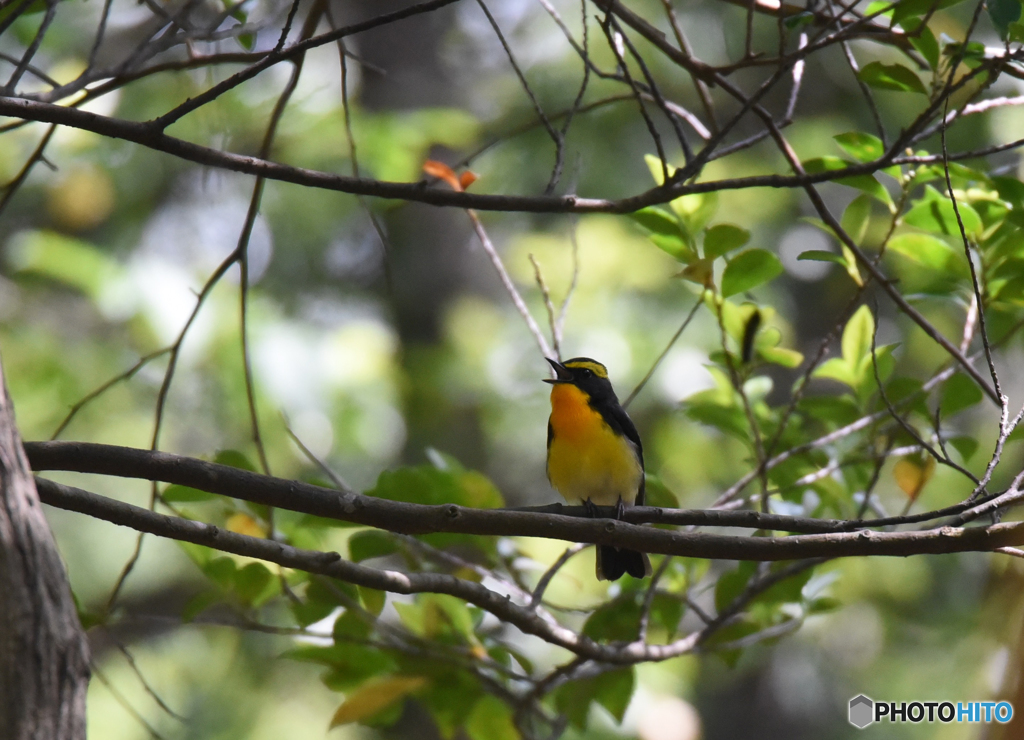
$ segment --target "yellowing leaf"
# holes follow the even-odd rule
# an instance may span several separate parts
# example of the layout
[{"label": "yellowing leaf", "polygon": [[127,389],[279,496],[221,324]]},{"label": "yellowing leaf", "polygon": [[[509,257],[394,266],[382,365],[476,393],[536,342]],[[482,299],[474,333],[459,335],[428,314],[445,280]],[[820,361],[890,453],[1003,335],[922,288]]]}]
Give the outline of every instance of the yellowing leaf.
[{"label": "yellowing leaf", "polygon": [[335,713],[330,724],[330,729],[346,724],[370,718],[411,693],[426,685],[427,678],[413,676],[392,676],[382,679],[371,680],[349,695]]},{"label": "yellowing leaf", "polygon": [[250,515],[242,513],[237,513],[226,519],[225,528],[232,532],[255,537],[262,538],[266,536],[266,531]]},{"label": "yellowing leaf", "polygon": [[698,259],[686,267],[679,275],[685,279],[708,288],[713,288],[714,283],[713,278],[713,259]]},{"label": "yellowing leaf", "polygon": [[928,453],[916,453],[901,458],[894,466],[893,474],[897,483],[911,501],[915,501],[923,488],[932,477],[936,466],[936,459]]}]

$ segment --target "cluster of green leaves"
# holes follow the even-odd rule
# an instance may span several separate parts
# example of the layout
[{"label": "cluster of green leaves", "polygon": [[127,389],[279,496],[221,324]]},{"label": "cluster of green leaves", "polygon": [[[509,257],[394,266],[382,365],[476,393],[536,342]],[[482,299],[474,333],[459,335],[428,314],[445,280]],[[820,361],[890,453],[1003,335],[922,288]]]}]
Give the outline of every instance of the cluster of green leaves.
[{"label": "cluster of green leaves", "polygon": [[[723,298],[750,290],[778,276],[783,269],[780,261],[772,252],[758,248],[747,249],[732,256],[727,256],[749,243],[750,232],[734,224],[722,223],[709,225],[718,208],[718,193],[711,193],[685,195],[670,201],[668,210],[654,205],[635,212],[630,216],[647,231],[652,242],[684,266],[680,276],[711,290],[717,290]],[[671,178],[676,170],[670,165],[665,165],[656,157],[648,154],[646,161],[658,186],[663,185],[665,171]],[[716,288],[715,265],[720,258],[726,262],[720,281]]]}]

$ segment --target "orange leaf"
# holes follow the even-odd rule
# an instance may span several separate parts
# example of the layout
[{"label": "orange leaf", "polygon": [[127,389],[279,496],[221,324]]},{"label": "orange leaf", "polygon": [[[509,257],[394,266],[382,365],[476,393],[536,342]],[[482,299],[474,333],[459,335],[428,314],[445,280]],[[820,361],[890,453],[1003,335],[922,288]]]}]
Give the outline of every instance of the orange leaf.
[{"label": "orange leaf", "polygon": [[934,473],[936,462],[935,458],[925,453],[918,453],[905,456],[896,463],[893,469],[893,474],[897,483],[911,501],[915,501],[925,485],[931,478]]},{"label": "orange leaf", "polygon": [[445,163],[433,160],[427,160],[423,166],[423,171],[430,176],[443,180],[451,186],[456,192],[461,192],[463,187],[459,179],[451,168]]},{"label": "orange leaf", "polygon": [[459,180],[461,186],[464,189],[468,188],[470,185],[478,179],[478,176],[474,173],[468,170],[466,170],[460,175]]},{"label": "orange leaf", "polygon": [[266,536],[266,531],[257,523],[253,517],[243,513],[236,513],[227,519],[224,527],[230,531],[254,537],[262,538]]}]

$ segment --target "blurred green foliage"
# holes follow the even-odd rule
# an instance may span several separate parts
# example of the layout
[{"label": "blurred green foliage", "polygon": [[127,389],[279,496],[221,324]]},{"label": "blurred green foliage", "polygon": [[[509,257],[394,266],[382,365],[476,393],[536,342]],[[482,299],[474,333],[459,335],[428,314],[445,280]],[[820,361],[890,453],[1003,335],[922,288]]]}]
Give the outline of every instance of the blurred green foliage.
[{"label": "blurred green foliage", "polygon": [[[595,664],[552,685],[531,706],[515,705],[526,679],[539,680],[572,658],[449,595],[397,596],[192,546],[148,541],[116,604],[108,597],[136,543],[131,532],[49,510],[93,644],[98,678],[89,690],[90,733],[113,740],[148,737],[145,720],[166,738],[272,738],[369,737],[516,738],[524,711],[564,718],[565,737],[658,737],[642,721],[672,700],[697,709],[705,739],[747,737],[760,722],[792,737],[852,737],[844,702],[858,693],[895,699],[988,699],[1006,687],[1020,606],[1006,591],[1021,580],[1017,566],[977,555],[836,561],[794,573],[759,593],[695,654],[639,667]],[[545,304],[530,258],[535,259],[557,307],[571,287],[562,356],[587,355],[606,363],[622,399],[641,381],[695,303],[696,316],[629,409],[644,439],[651,505],[705,508],[765,456],[801,448],[741,491],[752,507],[770,492],[773,512],[832,518],[939,508],[964,499],[973,486],[947,465],[927,473],[907,429],[883,419],[890,404],[906,412],[905,423],[977,476],[984,470],[999,421],[976,384],[960,371],[925,389],[949,357],[877,292],[853,306],[867,274],[795,189],[738,188],[685,196],[623,216],[482,215],[532,313],[543,322]],[[494,507],[554,501],[544,476],[545,364],[468,231],[463,214],[268,181],[250,245],[249,342],[260,428],[270,473],[331,485],[321,462],[358,490],[392,500]],[[192,165],[125,142],[60,127],[45,155],[4,213],[0,343],[23,437],[48,439],[74,410],[62,438],[149,447],[169,354],[207,279],[236,246],[252,187],[252,178]],[[341,100],[337,48],[312,51],[272,149],[272,159],[314,169],[402,182],[418,180],[424,159],[462,156],[494,142],[471,161],[474,193],[541,192],[551,173],[552,146],[540,127],[508,135],[534,114],[499,48],[481,37],[481,15],[460,5],[443,34],[418,26],[404,44],[426,44],[449,71],[412,104],[373,105],[370,91],[392,84],[362,56],[380,53],[372,42],[353,41],[347,112]],[[958,217],[940,163],[894,165],[820,186],[843,227],[938,330],[958,345],[973,292],[959,224],[971,242],[988,326],[1008,386],[1019,391],[1020,326],[1024,316],[1024,190],[1015,160],[968,159],[948,166]],[[977,70],[986,45],[956,43],[971,20],[967,5],[902,0],[889,14],[910,37],[916,58],[871,49],[857,75],[835,72],[842,60],[811,58],[797,120],[787,132],[808,174],[838,170],[882,156],[857,80],[876,91],[881,115],[894,132],[933,98],[954,58]],[[528,594],[566,546],[549,540],[437,534],[406,538],[169,485],[157,493],[168,510],[236,531],[329,551],[375,567],[450,573],[485,584],[494,572]],[[783,566],[652,558],[663,574],[650,599],[644,582],[598,583],[592,547],[569,559],[547,586],[543,601],[560,624],[603,643],[634,641],[644,612],[649,643],[662,645],[689,633]],[[159,447],[252,470],[261,469],[249,419],[240,337],[238,269],[234,266],[208,296],[183,342],[161,420]],[[632,99],[578,113],[566,141],[565,191],[610,198],[643,192],[677,171],[658,159]],[[168,134],[216,148],[255,153],[285,77],[276,67],[175,123]],[[546,111],[564,110],[578,90],[581,65],[538,6],[517,5],[500,16]],[[153,118],[226,76],[225,69],[199,69],[143,77],[89,104],[96,113],[134,120]],[[49,76],[68,83],[87,65],[96,5],[64,3],[39,52]],[[705,2],[676,9],[700,56],[716,63],[742,55],[746,10]],[[700,182],[785,171],[785,162],[769,140],[705,165]],[[3,133],[0,177],[14,179],[45,130],[40,123]],[[998,125],[967,115],[948,134],[951,151],[1002,142]],[[989,3],[984,38],[1021,41],[1020,3]],[[698,95],[666,58],[651,53],[648,60],[666,95],[698,111]],[[89,478],[82,486],[139,504],[148,503],[148,488]],[[45,5],[36,3],[12,25],[11,49],[30,45]],[[204,46],[234,52],[272,44],[270,28]],[[1009,84],[980,78],[957,95],[1009,93]],[[882,420],[826,444],[810,444],[871,414]],[[758,17],[754,42],[774,49],[776,20]],[[132,30],[135,5],[115,3],[116,32]],[[623,92],[611,79],[593,79],[588,101]],[[901,725],[889,737],[939,737],[932,728]],[[920,159],[942,151],[936,134],[911,152]],[[903,462],[917,477],[910,500],[896,469]],[[614,69],[613,52],[594,42],[594,63]],[[416,67],[395,50],[393,78]],[[124,378],[78,409],[79,400],[124,374]],[[837,339],[823,357],[814,354],[830,332]],[[943,726],[942,738],[967,737],[966,730]],[[258,2],[239,21],[273,10]],[[573,3],[556,3],[567,19],[579,13]],[[635,3],[653,18],[661,4]],[[185,719],[159,709],[154,693]],[[345,133],[349,113],[357,160]],[[1001,467],[994,488],[1013,477]]]}]

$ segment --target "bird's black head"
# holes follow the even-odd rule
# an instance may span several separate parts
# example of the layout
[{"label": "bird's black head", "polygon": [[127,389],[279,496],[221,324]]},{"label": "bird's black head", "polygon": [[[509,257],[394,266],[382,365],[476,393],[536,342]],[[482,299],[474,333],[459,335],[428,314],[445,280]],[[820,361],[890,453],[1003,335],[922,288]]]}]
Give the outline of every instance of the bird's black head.
[{"label": "bird's black head", "polygon": [[596,400],[617,399],[609,379],[606,367],[602,364],[590,358],[578,357],[560,363],[548,358],[549,363],[555,371],[557,377],[553,379],[548,379],[544,381],[553,384],[565,383],[574,385],[587,394],[590,398]]}]

